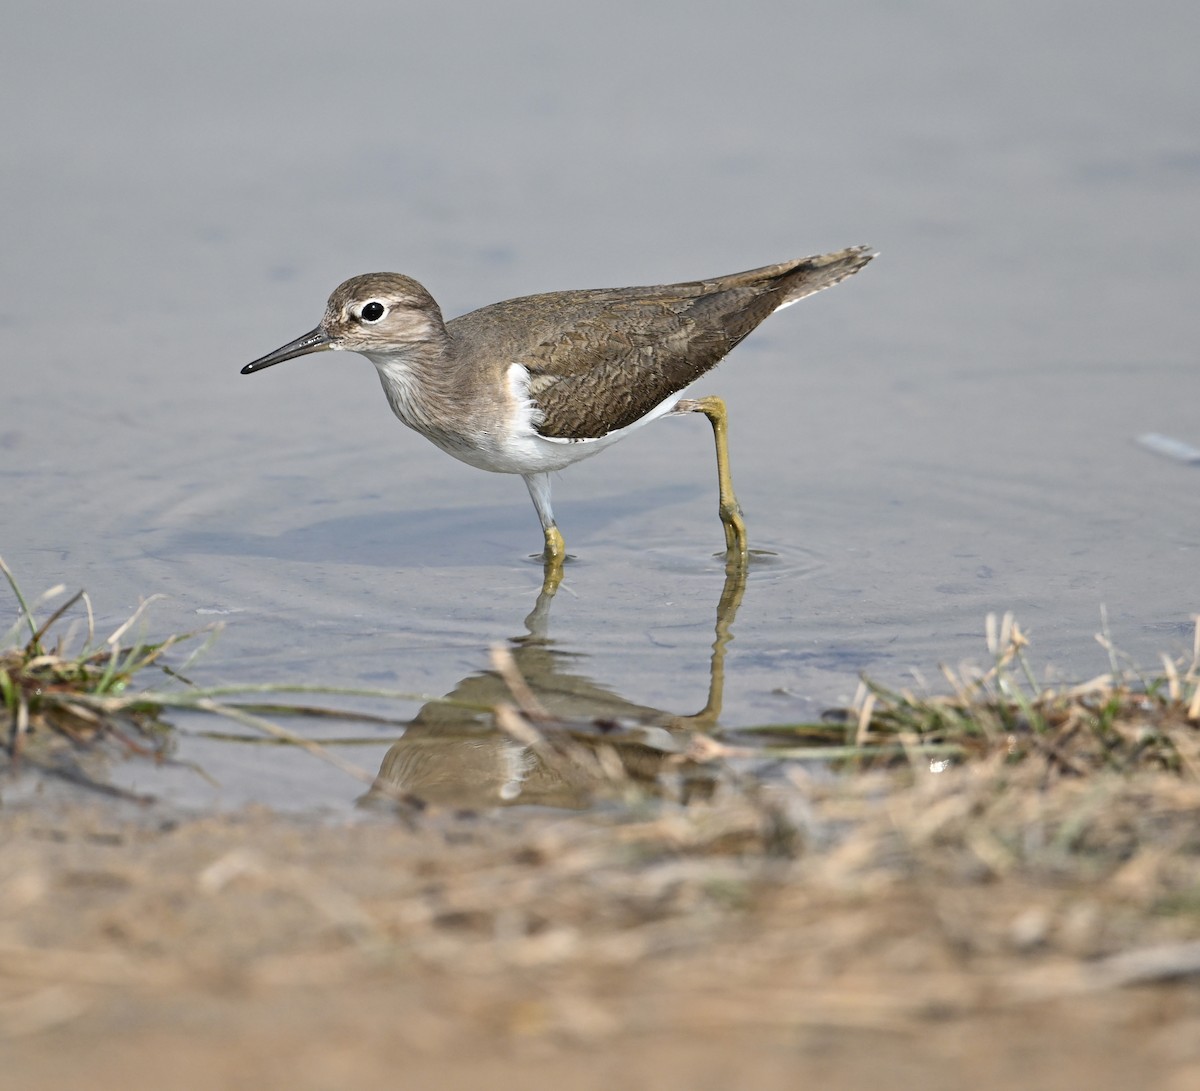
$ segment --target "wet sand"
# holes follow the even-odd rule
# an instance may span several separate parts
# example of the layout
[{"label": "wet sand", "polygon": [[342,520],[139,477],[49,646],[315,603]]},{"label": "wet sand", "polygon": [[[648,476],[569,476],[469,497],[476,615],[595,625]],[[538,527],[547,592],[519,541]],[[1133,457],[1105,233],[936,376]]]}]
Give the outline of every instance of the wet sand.
[{"label": "wet sand", "polygon": [[1196,984],[1200,865],[1194,831],[1200,788],[1162,774],[1036,787],[993,765],[931,775],[877,774],[832,783],[800,777],[771,791],[720,791],[712,803],[611,808],[580,814],[535,809],[476,815],[431,809],[412,821],[379,814],[351,823],[285,818],[260,809],[227,816],[186,817],[121,804],[29,803],[0,813],[0,1039],[7,1087],[341,1087],[791,1087],[822,1078],[842,1087],[1195,1087],[1200,1076],[1200,992]]}]

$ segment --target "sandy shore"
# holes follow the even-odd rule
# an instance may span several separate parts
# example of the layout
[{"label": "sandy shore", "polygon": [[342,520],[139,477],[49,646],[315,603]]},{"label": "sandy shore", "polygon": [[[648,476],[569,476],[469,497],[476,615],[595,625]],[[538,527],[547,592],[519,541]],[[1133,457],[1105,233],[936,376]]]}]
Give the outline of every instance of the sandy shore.
[{"label": "sandy shore", "polygon": [[816,1079],[841,1087],[1200,1087],[1200,789],[1163,774],[1029,786],[996,764],[923,777],[880,773],[831,783],[800,778],[754,798],[726,789],[710,803],[605,808],[582,814],[537,809],[472,815],[432,809],[411,821],[380,814],[349,825],[297,820],[262,812],[190,818],[123,804],[27,800],[0,812],[0,1027],[5,1087],[263,1087],[791,1087]]}]

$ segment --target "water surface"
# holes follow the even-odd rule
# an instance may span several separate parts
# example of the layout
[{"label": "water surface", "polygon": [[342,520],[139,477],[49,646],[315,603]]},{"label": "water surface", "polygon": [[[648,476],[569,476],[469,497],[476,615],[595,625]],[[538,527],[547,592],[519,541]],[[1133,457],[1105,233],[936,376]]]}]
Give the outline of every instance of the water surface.
[{"label": "water surface", "polygon": [[[1196,468],[1151,455],[1132,441],[1150,430],[1200,445],[1195,409],[1200,171],[1194,5],[1023,1],[980,11],[943,0],[910,5],[616,4],[577,10],[533,0],[509,5],[215,3],[188,11],[118,2],[103,6],[11,5],[0,60],[7,103],[0,318],[6,349],[0,404],[1,553],[30,592],[61,582],[86,589],[113,625],[152,592],[169,596],[151,614],[162,633],[223,619],[226,630],[197,672],[203,682],[315,680],[444,694],[487,667],[490,644],[522,637],[540,585],[540,530],[521,481],[461,466],[394,421],[365,359],[327,354],[242,378],[239,366],[315,325],[331,287],[353,273],[390,268],[417,276],[451,314],[529,291],[684,280],[865,242],[882,253],[861,275],[772,319],[695,390],[728,399],[735,478],[754,546],[776,555],[752,570],[728,651],[721,721],[731,726],[808,716],[851,695],[861,670],[890,683],[982,651],[984,615],[1013,609],[1059,677],[1094,675],[1106,664],[1093,639],[1104,606],[1117,642],[1143,663],[1190,648],[1199,523]],[[709,428],[700,418],[663,421],[559,477],[555,508],[575,562],[551,608],[547,634],[584,676],[636,705],[684,714],[704,705],[723,571]],[[358,789],[250,767],[261,760],[219,750],[205,757],[225,786],[216,801],[352,801]]]}]

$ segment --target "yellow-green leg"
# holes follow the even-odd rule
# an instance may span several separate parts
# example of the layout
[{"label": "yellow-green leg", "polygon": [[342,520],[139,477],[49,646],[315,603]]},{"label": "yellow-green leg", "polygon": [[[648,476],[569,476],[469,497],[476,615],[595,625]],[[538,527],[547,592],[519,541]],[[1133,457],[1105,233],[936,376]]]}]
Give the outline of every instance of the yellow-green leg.
[{"label": "yellow-green leg", "polygon": [[724,529],[728,556],[735,560],[744,560],[748,554],[748,543],[745,525],[741,509],[734,492],[729,464],[727,432],[727,408],[722,398],[715,396],[707,396],[702,398],[681,400],[675,408],[675,412],[700,412],[707,417],[713,429],[716,451],[719,489],[719,513]]},{"label": "yellow-green leg", "polygon": [[545,561],[561,563],[565,557],[565,542],[556,525],[552,524],[544,530],[545,547],[544,555]]},{"label": "yellow-green leg", "polygon": [[543,591],[551,595],[556,591],[563,575],[563,563],[566,556],[564,539],[554,524],[545,529],[545,548],[543,556],[544,567],[543,584]]},{"label": "yellow-green leg", "polygon": [[546,570],[545,581],[550,582],[552,578],[555,589],[562,577],[562,566],[566,556],[564,539],[554,520],[550,499],[550,477],[548,473],[536,473],[523,476],[543,528],[544,536],[544,549],[543,558]]}]

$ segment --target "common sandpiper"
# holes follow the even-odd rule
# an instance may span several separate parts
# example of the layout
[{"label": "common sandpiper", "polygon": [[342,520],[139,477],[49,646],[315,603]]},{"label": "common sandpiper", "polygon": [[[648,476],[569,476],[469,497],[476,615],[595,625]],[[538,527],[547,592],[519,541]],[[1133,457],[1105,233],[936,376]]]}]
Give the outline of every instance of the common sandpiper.
[{"label": "common sandpiper", "polygon": [[326,350],[347,350],[363,354],[375,365],[390,406],[400,420],[461,461],[484,470],[523,476],[544,531],[544,559],[548,569],[561,567],[566,549],[551,508],[551,473],[602,450],[644,424],[666,415],[698,412],[710,419],[716,443],[720,512],[729,560],[744,563],[748,553],[746,530],[729,472],[726,405],[720,397],[678,398],[680,392],[711,369],[771,313],[855,274],[875,256],[864,246],[707,279],[661,286],[555,292],[502,301],[447,321],[430,293],[416,280],[394,272],[355,275],[334,290],[318,327],[242,368],[245,375],[297,357]]}]

